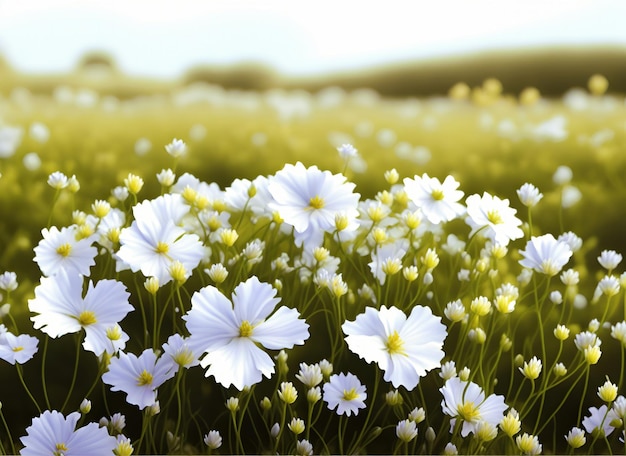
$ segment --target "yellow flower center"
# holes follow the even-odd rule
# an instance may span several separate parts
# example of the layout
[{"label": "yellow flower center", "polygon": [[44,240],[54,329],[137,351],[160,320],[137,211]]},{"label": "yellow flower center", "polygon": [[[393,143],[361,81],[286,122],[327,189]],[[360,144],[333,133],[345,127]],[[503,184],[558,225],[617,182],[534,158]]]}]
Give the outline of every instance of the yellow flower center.
[{"label": "yellow flower center", "polygon": [[318,195],[317,195],[313,197],[311,197],[309,203],[309,207],[312,209],[321,209],[324,207],[325,203],[323,199],[323,198]]},{"label": "yellow flower center", "polygon": [[390,355],[398,354],[405,355],[407,354],[404,350],[404,341],[400,337],[397,331],[394,331],[393,334],[389,335],[386,344],[387,349]]},{"label": "yellow flower center", "polygon": [[19,352],[23,350],[25,348],[22,346],[17,346],[19,347],[15,347],[11,350],[14,352]]},{"label": "yellow flower center", "polygon": [[444,194],[443,190],[439,189],[433,189],[431,193],[432,198],[436,201],[439,201],[444,199]]},{"label": "yellow flower center", "polygon": [[351,401],[354,400],[358,398],[358,394],[355,388],[351,388],[353,389],[343,391],[343,400],[347,401]]},{"label": "yellow flower center", "polygon": [[84,311],[82,312],[81,312],[77,319],[80,325],[84,327],[84,326],[88,326],[93,324],[97,322],[96,314],[92,311]]},{"label": "yellow flower center", "polygon": [[463,419],[464,421],[471,422],[475,420],[480,417],[480,412],[477,406],[471,401],[465,401],[460,405],[459,405],[457,409],[459,417]]},{"label": "yellow flower center", "polygon": [[144,369],[141,374],[137,377],[137,386],[142,386],[151,385],[153,380],[153,375],[146,370]]},{"label": "yellow flower center", "polygon": [[503,223],[503,220],[498,210],[491,210],[487,212],[487,218],[491,223],[495,225]]},{"label": "yellow flower center", "polygon": [[186,366],[190,364],[194,361],[194,357],[192,352],[188,348],[177,353],[176,354],[173,358],[176,363],[181,366]]},{"label": "yellow flower center", "polygon": [[55,445],[55,449],[56,449],[53,453],[54,456],[60,456],[67,452],[69,450],[68,449],[65,443],[58,443]]},{"label": "yellow flower center", "polygon": [[57,253],[63,257],[68,257],[71,252],[72,248],[71,244],[67,243],[60,245],[56,250]]},{"label": "yellow flower center", "polygon": [[241,323],[240,327],[239,332],[240,337],[249,337],[252,335],[253,331],[253,326],[246,320],[245,320]]},{"label": "yellow flower center", "polygon": [[161,254],[167,254],[169,250],[169,245],[166,243],[159,241],[155,249],[156,253]]}]

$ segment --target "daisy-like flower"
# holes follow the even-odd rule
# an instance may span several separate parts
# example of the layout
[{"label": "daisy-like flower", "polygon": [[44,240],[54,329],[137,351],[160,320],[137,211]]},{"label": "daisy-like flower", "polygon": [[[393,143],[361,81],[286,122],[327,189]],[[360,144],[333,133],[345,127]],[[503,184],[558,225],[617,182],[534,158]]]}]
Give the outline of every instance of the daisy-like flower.
[{"label": "daisy-like flower", "polygon": [[286,224],[293,226],[296,244],[311,248],[322,244],[324,232],[331,232],[335,230],[335,218],[337,214],[342,214],[350,221],[355,219],[358,215],[358,204],[360,195],[354,192],[356,185],[346,181],[346,177],[340,174],[333,175],[328,171],[321,171],[315,166],[305,168],[303,164],[299,162],[294,165],[288,164],[273,176],[269,178],[268,190],[274,200],[268,204],[270,209],[277,212]]},{"label": "daisy-like flower", "polygon": [[24,447],[19,454],[27,456],[37,456],[45,454],[54,455],[111,455],[117,443],[116,438],[108,434],[106,428],[100,428],[97,423],[90,423],[78,429],[75,428],[82,415],[78,412],[73,412],[66,417],[58,411],[44,411],[40,416],[33,419],[31,425],[26,429],[27,435],[20,438]]},{"label": "daisy-like flower", "polygon": [[408,318],[399,308],[382,306],[379,310],[369,307],[353,321],[346,321],[342,326],[349,349],[369,363],[376,362],[381,369],[385,371],[384,380],[392,383],[394,387],[404,386],[408,390],[412,390],[423,376],[430,370],[441,366],[441,359],[445,356],[442,347],[447,334],[445,326],[441,322],[441,318],[434,316],[429,307],[415,306]]},{"label": "daisy-like flower", "polygon": [[158,387],[173,376],[176,370],[168,357],[158,358],[152,349],[145,349],[139,357],[133,354],[119,353],[119,358],[113,357],[109,366],[109,370],[102,376],[102,381],[111,386],[111,391],[124,391],[127,395],[127,402],[143,409],[156,403]]},{"label": "daisy-like flower", "polygon": [[603,250],[600,255],[597,259],[601,266],[609,271],[611,271],[617,267],[622,260],[622,255],[618,253],[613,250]]},{"label": "daisy-like flower", "polygon": [[329,382],[325,383],[323,387],[323,399],[327,403],[330,410],[336,409],[336,413],[339,415],[345,414],[349,417],[353,412],[356,416],[361,408],[365,408],[365,400],[367,397],[365,385],[362,385],[359,379],[354,375],[350,373],[346,374],[341,373],[330,376]]},{"label": "daisy-like flower", "polygon": [[23,364],[32,358],[38,349],[38,338],[26,334],[22,334],[17,336],[7,331],[0,333],[0,358],[12,364]]},{"label": "daisy-like flower", "polygon": [[533,207],[543,198],[543,194],[539,192],[539,190],[534,185],[529,183],[525,183],[517,190],[517,194],[522,204],[528,207]]},{"label": "daisy-like flower", "polygon": [[572,250],[565,242],[557,241],[552,234],[546,234],[538,237],[533,236],[526,244],[526,249],[519,252],[524,258],[520,260],[520,264],[525,267],[550,276],[553,276],[559,273],[563,267],[569,260],[572,255]]},{"label": "daisy-like flower", "polygon": [[447,176],[442,184],[437,178],[431,178],[425,173],[420,177],[416,175],[413,179],[409,178],[404,179],[405,192],[410,199],[423,213],[431,223],[438,224],[452,220],[466,212],[464,206],[457,202],[463,197],[464,193],[458,189],[460,183],[455,180],[452,176]]},{"label": "daisy-like flower", "polygon": [[198,356],[193,350],[188,342],[188,338],[184,338],[179,334],[174,334],[168,338],[167,342],[162,347],[166,356],[169,356],[176,370],[180,367],[188,368],[193,367],[199,364]]},{"label": "daisy-like flower", "polygon": [[54,171],[56,172],[51,173],[48,177],[47,183],[53,188],[57,190],[63,189],[63,188],[67,187],[69,182],[67,176],[63,173],[59,171]]},{"label": "daisy-like flower", "polygon": [[35,288],[35,298],[29,301],[29,308],[31,312],[39,314],[31,318],[34,327],[54,338],[70,333],[74,333],[84,329],[86,334],[83,347],[99,356],[104,352],[112,353],[115,351],[113,342],[109,337],[109,331],[133,309],[132,305],[127,301],[130,295],[122,283],[114,280],[101,280],[95,284],[90,280],[85,297],[82,297],[83,289],[83,277],[75,273],[67,273],[62,270],[56,276],[41,279],[40,285]]},{"label": "daisy-like flower", "polygon": [[510,207],[508,198],[503,200],[485,192],[482,197],[476,194],[469,196],[466,201],[467,209],[467,215],[466,222],[472,229],[470,237],[481,229],[481,234],[490,239],[495,243],[504,246],[508,245],[509,241],[523,237],[523,231],[518,227],[523,223],[515,216],[516,210]]},{"label": "daisy-like flower", "polygon": [[207,353],[200,361],[202,367],[207,368],[206,377],[213,375],[216,381],[226,387],[233,385],[239,390],[259,382],[263,376],[270,378],[275,370],[274,361],[261,347],[271,350],[289,349],[296,345],[302,345],[309,336],[308,324],[300,318],[297,310],[282,306],[272,313],[281,299],[276,297],[276,291],[270,284],[262,283],[255,277],[251,277],[245,282],[239,284],[234,290],[231,301],[212,286],[204,287],[192,296],[192,309],[183,317],[190,335],[189,343],[197,353]]},{"label": "daisy-like flower", "polygon": [[600,437],[604,436],[608,436],[614,431],[615,427],[610,424],[616,421],[620,418],[613,409],[607,411],[607,405],[604,405],[599,408],[594,407],[590,407],[589,410],[590,415],[583,417],[582,424],[587,433],[595,435],[599,432],[601,432]]},{"label": "daisy-like flower", "polygon": [[377,246],[376,250],[371,255],[372,261],[368,264],[372,273],[379,281],[381,285],[384,285],[387,276],[392,275],[400,271],[402,266],[402,260],[407,251],[408,243],[405,239],[403,239],[396,242],[387,244],[381,246]]},{"label": "daisy-like flower", "polygon": [[452,417],[451,422],[451,429],[453,429],[457,418],[463,421],[461,430],[461,434],[464,438],[471,432],[475,433],[478,425],[481,421],[485,421],[491,425],[496,426],[501,422],[504,412],[507,408],[503,396],[493,394],[486,397],[483,391],[477,384],[460,380],[457,376],[446,381],[445,385],[440,390],[444,398],[441,404],[443,412]]},{"label": "daisy-like flower", "polygon": [[0,274],[0,289],[4,290],[8,292],[15,290],[18,286],[17,277],[16,273],[8,271]]},{"label": "daisy-like flower", "polygon": [[124,263],[128,264],[133,272],[141,271],[145,277],[156,277],[161,285],[169,282],[172,278],[170,271],[171,265],[177,260],[183,265],[188,277],[197,266],[204,255],[202,244],[197,235],[188,233],[178,225],[190,209],[184,204],[180,195],[166,194],[153,200],[140,203],[133,207],[134,220],[131,226],[122,230],[119,238],[121,245],[117,255]]},{"label": "daisy-like flower", "polygon": [[171,143],[167,144],[165,147],[166,152],[171,156],[175,158],[181,157],[181,156],[185,155],[187,150],[187,146],[184,141],[180,139],[174,138]]},{"label": "daisy-like flower", "polygon": [[40,269],[45,276],[51,276],[56,274],[61,270],[78,273],[84,276],[90,276],[90,267],[96,264],[94,259],[97,254],[97,249],[91,245],[92,239],[88,238],[77,240],[77,231],[76,227],[64,227],[60,230],[54,226],[49,229],[45,228],[42,231],[43,238],[34,249],[35,255],[34,260],[38,265]]}]

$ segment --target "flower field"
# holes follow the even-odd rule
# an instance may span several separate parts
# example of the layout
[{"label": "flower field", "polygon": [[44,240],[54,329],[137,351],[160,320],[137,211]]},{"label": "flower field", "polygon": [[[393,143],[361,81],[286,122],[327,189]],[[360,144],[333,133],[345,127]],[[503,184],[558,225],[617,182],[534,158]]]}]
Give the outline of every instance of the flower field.
[{"label": "flower field", "polygon": [[626,226],[626,104],[623,96],[607,93],[607,80],[596,74],[585,88],[573,88],[559,99],[544,99],[534,88],[509,96],[494,78],[473,89],[459,83],[443,98],[389,99],[367,90],[241,92],[196,83],[164,95],[118,98],[91,90],[59,87],[50,95],[17,89],[0,97],[0,371],[4,386],[0,395],[0,450],[5,454],[393,454],[624,453],[626,316],[623,230]]}]

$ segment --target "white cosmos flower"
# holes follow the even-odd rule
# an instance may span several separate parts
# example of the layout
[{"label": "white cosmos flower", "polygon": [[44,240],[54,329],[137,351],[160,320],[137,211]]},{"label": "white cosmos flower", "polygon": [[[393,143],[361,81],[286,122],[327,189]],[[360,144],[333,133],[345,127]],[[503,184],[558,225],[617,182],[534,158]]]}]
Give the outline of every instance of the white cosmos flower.
[{"label": "white cosmos flower", "polygon": [[614,431],[615,427],[611,425],[611,422],[615,422],[620,418],[613,409],[607,411],[607,405],[602,405],[600,408],[590,407],[589,410],[590,415],[583,418],[582,425],[589,434],[602,430],[604,436],[609,436]]},{"label": "white cosmos flower", "polygon": [[341,373],[330,376],[329,382],[325,383],[323,387],[323,399],[327,403],[330,410],[336,409],[336,413],[339,415],[345,414],[349,417],[353,412],[356,416],[361,408],[365,408],[365,400],[367,397],[365,385],[362,385],[358,378],[354,375],[350,373],[346,374]]},{"label": "white cosmos flower", "polygon": [[90,280],[85,297],[83,299],[83,277],[75,273],[67,273],[62,270],[55,277],[42,278],[40,285],[35,288],[35,298],[29,300],[29,308],[31,312],[39,314],[31,317],[34,328],[39,329],[51,337],[56,338],[69,333],[74,333],[84,329],[86,335],[82,347],[98,356],[104,352],[113,353],[116,349],[112,340],[108,337],[111,329],[128,314],[134,308],[127,302],[130,295],[122,283],[114,280],[101,280],[95,284]]},{"label": "white cosmos flower", "polygon": [[346,177],[340,174],[333,175],[328,171],[321,171],[315,166],[305,168],[303,164],[299,162],[294,165],[288,164],[273,176],[269,178],[268,189],[274,200],[268,204],[270,209],[277,212],[286,224],[293,226],[296,244],[308,247],[315,247],[321,245],[325,232],[331,232],[335,230],[335,218],[337,214],[344,214],[348,219],[349,223],[358,217],[358,204],[360,195],[353,192],[356,186],[354,183],[346,182]]},{"label": "white cosmos flower", "polygon": [[384,285],[387,276],[390,271],[388,270],[389,262],[395,262],[395,265],[401,267],[403,258],[406,253],[408,246],[408,242],[405,238],[392,243],[386,244],[381,246],[377,246],[376,250],[371,255],[372,261],[368,264],[372,273],[379,281],[381,285]]},{"label": "white cosmos flower", "polygon": [[277,350],[291,348],[295,345],[302,345],[309,336],[308,324],[300,318],[297,310],[282,306],[273,312],[280,299],[276,297],[276,291],[270,284],[262,283],[255,277],[251,277],[245,282],[239,284],[234,290],[231,301],[212,286],[204,287],[192,296],[192,308],[183,318],[190,334],[189,343],[197,353],[206,353],[199,364],[207,369],[205,376],[213,375],[216,381],[226,387],[233,385],[239,390],[259,382],[263,376],[270,378],[274,371],[274,360],[262,349]]},{"label": "white cosmos flower", "polygon": [[404,386],[408,390],[412,390],[423,376],[430,370],[441,366],[441,360],[444,356],[443,343],[447,335],[445,326],[441,322],[441,317],[434,317],[430,308],[417,305],[413,308],[408,318],[399,308],[382,306],[379,310],[369,307],[353,321],[346,321],[342,326],[342,330],[347,336],[345,340],[350,350],[369,363],[376,362],[381,369],[385,371],[384,380],[392,383],[394,387]]},{"label": "white cosmos flower", "polygon": [[26,334],[16,335],[6,331],[0,334],[0,358],[12,364],[23,364],[32,358],[38,349],[38,338]]},{"label": "white cosmos flower", "polygon": [[143,409],[156,403],[158,387],[173,376],[177,372],[168,356],[158,358],[154,351],[150,348],[143,351],[139,357],[131,353],[120,352],[118,357],[111,358],[109,369],[102,377],[103,382],[112,386],[110,391],[122,391],[127,393],[127,402]]},{"label": "white cosmos flower", "polygon": [[476,194],[469,196],[466,201],[467,209],[467,215],[466,222],[472,229],[470,237],[481,229],[481,234],[490,239],[494,242],[503,246],[508,245],[509,241],[523,237],[523,231],[518,227],[523,223],[515,216],[516,210],[510,207],[508,198],[503,200],[486,192],[481,197]]},{"label": "white cosmos flower", "polygon": [[78,240],[76,238],[77,232],[76,227],[64,227],[60,230],[54,226],[49,229],[45,228],[42,231],[43,238],[34,249],[35,255],[34,260],[38,265],[40,269],[45,276],[51,276],[56,274],[61,270],[78,273],[84,276],[90,276],[90,267],[96,264],[94,259],[97,254],[97,249],[91,245],[93,240],[89,238]]},{"label": "white cosmos flower", "polygon": [[178,261],[183,265],[188,277],[198,265],[204,254],[203,246],[197,235],[188,233],[178,225],[183,217],[189,210],[188,206],[184,205],[180,195],[166,194],[153,200],[140,203],[133,207],[133,212],[135,219],[130,227],[123,229],[120,235],[121,246],[117,254],[121,261],[129,265],[133,272],[141,271],[145,277],[157,277],[161,286],[171,280],[170,268],[173,262]]},{"label": "white cosmos flower", "polygon": [[457,376],[446,381],[445,385],[440,390],[444,398],[441,404],[443,412],[452,417],[451,422],[451,432],[458,418],[462,420],[461,436],[465,437],[471,432],[476,432],[476,429],[480,422],[484,421],[494,426],[498,425],[502,419],[504,412],[508,407],[505,403],[503,396],[493,394],[486,397],[483,391],[477,384],[460,380]]},{"label": "white cosmos flower", "polygon": [[452,176],[447,176],[442,184],[437,178],[431,178],[425,173],[420,177],[416,175],[413,179],[407,178],[404,179],[405,190],[407,195],[422,211],[429,221],[434,224],[438,224],[452,220],[466,212],[464,206],[457,202],[463,197],[464,193],[458,189],[460,183],[455,180]]},{"label": "white cosmos flower", "polygon": [[550,276],[553,276],[559,273],[563,267],[569,260],[572,255],[572,251],[568,245],[564,242],[556,240],[552,234],[546,234],[538,237],[533,236],[526,244],[526,249],[519,252],[524,258],[519,261],[522,266]]},{"label": "white cosmos flower", "polygon": [[74,412],[65,417],[61,412],[45,410],[40,416],[33,419],[31,425],[26,429],[27,435],[20,438],[24,447],[19,453],[26,456],[37,456],[45,454],[52,455],[110,455],[115,447],[117,442],[115,437],[109,435],[105,427],[101,428],[97,423],[90,423],[78,429],[75,428],[82,415],[78,412]]}]

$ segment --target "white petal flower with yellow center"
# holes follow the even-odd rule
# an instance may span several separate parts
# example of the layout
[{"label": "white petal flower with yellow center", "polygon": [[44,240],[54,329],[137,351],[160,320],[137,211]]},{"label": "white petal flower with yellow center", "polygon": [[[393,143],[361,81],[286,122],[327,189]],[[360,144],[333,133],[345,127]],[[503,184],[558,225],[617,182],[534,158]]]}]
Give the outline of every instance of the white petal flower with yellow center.
[{"label": "white petal flower with yellow center", "polygon": [[464,193],[458,189],[460,183],[455,180],[452,176],[447,176],[442,184],[437,178],[431,178],[425,173],[420,177],[416,175],[413,179],[407,178],[404,179],[405,192],[409,198],[423,213],[430,222],[434,224],[438,224],[452,220],[462,215],[465,211],[465,207],[457,202],[463,197]]},{"label": "white petal flower with yellow center", "polygon": [[213,286],[205,287],[193,294],[191,310],[183,317],[190,335],[188,343],[199,354],[207,353],[200,361],[202,367],[207,368],[206,377],[213,375],[216,381],[226,387],[233,385],[239,390],[260,382],[263,376],[270,378],[275,369],[274,361],[263,349],[275,350],[288,349],[296,345],[302,345],[309,336],[309,325],[301,319],[297,310],[282,306],[274,312],[275,307],[281,301],[276,296],[276,291],[270,284],[262,283],[256,277],[252,277],[240,284],[233,291],[232,302]]},{"label": "white petal flower with yellow center", "polygon": [[274,200],[269,205],[270,209],[277,212],[286,224],[293,226],[296,244],[311,248],[321,245],[325,232],[333,232],[335,228],[335,217],[339,214],[346,217],[349,225],[358,215],[358,204],[360,195],[353,192],[356,186],[354,183],[346,182],[346,177],[340,174],[333,175],[328,171],[321,171],[315,166],[305,168],[303,164],[299,162],[294,165],[288,164],[273,176],[269,178],[268,190]]},{"label": "white petal flower with yellow center", "polygon": [[353,321],[346,321],[342,326],[342,330],[347,336],[345,340],[350,350],[369,363],[376,362],[381,369],[385,371],[384,380],[392,383],[394,387],[404,386],[408,390],[415,388],[421,377],[426,375],[427,371],[441,366],[441,360],[444,356],[443,343],[447,335],[446,328],[441,322],[441,318],[434,316],[429,307],[415,306],[408,317],[399,308],[382,306],[379,310],[369,307]]},{"label": "white petal flower with yellow center", "polygon": [[61,412],[45,410],[40,416],[34,418],[31,425],[26,429],[27,435],[19,438],[24,446],[19,453],[26,456],[51,455],[98,455],[111,454],[116,445],[116,438],[108,434],[106,428],[102,428],[96,423],[90,423],[78,429],[75,428],[82,415],[78,412],[74,412],[65,417]]},{"label": "white petal flower with yellow center", "polygon": [[466,201],[467,209],[467,215],[466,222],[472,229],[470,237],[479,231],[486,237],[490,239],[495,243],[504,246],[508,245],[509,241],[523,237],[523,231],[518,227],[522,224],[521,220],[515,217],[516,210],[510,207],[508,198],[503,200],[486,192],[485,192],[482,197],[476,194],[469,196]]},{"label": "white petal flower with yellow center", "polygon": [[327,403],[330,410],[336,409],[336,413],[339,415],[345,414],[349,417],[353,412],[355,416],[358,414],[359,409],[365,408],[365,400],[367,397],[365,385],[362,385],[358,378],[354,375],[350,373],[346,374],[341,373],[330,376],[329,382],[325,383],[323,387],[323,399]]},{"label": "white petal flower with yellow center", "polygon": [[102,377],[102,381],[111,386],[111,391],[121,391],[127,393],[127,403],[137,405],[140,409],[154,405],[157,399],[157,390],[164,382],[173,377],[176,371],[169,357],[162,357],[158,358],[152,349],[145,349],[139,357],[131,353],[120,352],[118,357],[111,358],[109,369]]},{"label": "white petal flower with yellow center", "polygon": [[203,247],[197,235],[187,233],[179,224],[184,216],[189,212],[189,207],[184,204],[180,195],[176,194],[165,194],[153,200],[140,203],[133,207],[134,220],[131,226],[122,230],[119,239],[121,246],[117,254],[120,260],[129,265],[133,272],[141,271],[145,277],[157,277],[161,286],[173,279],[170,269],[173,263],[177,261],[182,264],[187,277],[192,273],[204,255]]},{"label": "white petal flower with yellow center", "polygon": [[567,243],[556,240],[552,234],[546,234],[538,237],[533,236],[530,241],[527,242],[525,250],[519,251],[523,258],[519,261],[522,266],[550,276],[553,276],[559,273],[563,267],[569,260],[572,255],[572,251]]},{"label": "white petal flower with yellow center", "polygon": [[34,328],[39,329],[51,337],[56,338],[69,333],[74,333],[84,329],[86,334],[83,347],[99,356],[104,352],[114,353],[114,342],[109,336],[110,329],[125,317],[134,308],[127,302],[130,295],[122,283],[114,280],[101,280],[95,284],[90,281],[84,299],[83,295],[83,277],[75,273],[67,273],[62,270],[55,277],[41,278],[41,284],[35,288],[35,298],[29,301],[29,308],[31,312],[39,314],[31,317]]},{"label": "white petal flower with yellow center", "polygon": [[0,336],[0,358],[12,364],[23,364],[32,358],[38,349],[38,338],[26,334],[22,334],[17,336],[9,332],[3,332]]},{"label": "white petal flower with yellow center", "polygon": [[42,233],[43,238],[34,249],[35,255],[34,260],[38,265],[40,269],[45,276],[52,276],[56,274],[61,270],[78,273],[84,276],[90,276],[90,267],[96,264],[94,259],[97,254],[97,249],[91,245],[93,240],[89,238],[77,240],[77,231],[76,227],[64,227],[60,230],[54,226],[49,229],[43,228]]},{"label": "white petal flower with yellow center", "polygon": [[504,412],[508,407],[504,402],[504,396],[492,394],[486,397],[483,391],[477,384],[460,380],[457,376],[446,381],[445,385],[440,390],[444,398],[441,404],[443,412],[452,417],[451,422],[451,432],[454,427],[457,419],[462,419],[461,436],[465,437],[471,432],[475,432],[480,422],[484,421],[496,427],[501,422]]}]

